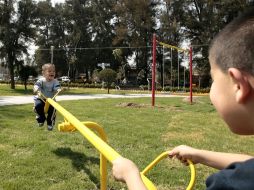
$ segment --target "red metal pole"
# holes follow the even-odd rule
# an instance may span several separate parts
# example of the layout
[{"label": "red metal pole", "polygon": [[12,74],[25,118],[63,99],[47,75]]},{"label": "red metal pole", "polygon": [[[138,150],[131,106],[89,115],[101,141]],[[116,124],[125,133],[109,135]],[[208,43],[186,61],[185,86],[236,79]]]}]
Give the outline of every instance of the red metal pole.
[{"label": "red metal pole", "polygon": [[192,58],[193,50],[191,46],[189,52],[189,57],[190,61],[189,62],[190,66],[189,64],[190,68],[190,102],[192,105]]},{"label": "red metal pole", "polygon": [[156,61],[156,36],[157,35],[153,34],[153,48],[152,52],[153,56],[152,69],[152,106],[154,106],[155,102],[155,78],[156,74],[155,76]]}]

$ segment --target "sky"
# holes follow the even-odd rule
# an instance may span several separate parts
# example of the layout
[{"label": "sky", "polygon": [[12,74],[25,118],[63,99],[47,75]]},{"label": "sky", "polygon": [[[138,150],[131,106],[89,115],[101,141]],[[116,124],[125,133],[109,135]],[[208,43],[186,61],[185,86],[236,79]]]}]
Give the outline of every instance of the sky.
[{"label": "sky", "polygon": [[66,1],[64,0],[51,0],[51,1],[53,4],[58,3],[62,3]]},{"label": "sky", "polygon": [[[51,0],[52,4],[54,5],[56,3],[64,3],[66,1],[64,0]],[[38,1],[44,1],[42,0],[35,0]]]}]

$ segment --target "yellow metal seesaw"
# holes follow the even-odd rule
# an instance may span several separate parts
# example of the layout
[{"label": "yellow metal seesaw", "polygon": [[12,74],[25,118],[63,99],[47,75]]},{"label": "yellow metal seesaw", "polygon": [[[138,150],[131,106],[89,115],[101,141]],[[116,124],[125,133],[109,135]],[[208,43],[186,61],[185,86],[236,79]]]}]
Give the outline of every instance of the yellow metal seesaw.
[{"label": "yellow metal seesaw", "polygon": [[[75,117],[52,99],[47,97],[45,107],[51,105],[64,117],[65,121],[57,126],[60,131],[68,131],[72,132],[77,130],[96,148],[100,153],[100,167],[101,185],[100,190],[107,190],[107,160],[111,163],[118,158],[122,156],[118,153],[111,147],[106,143],[106,136],[104,131],[102,127],[97,124],[93,122],[81,122]],[[143,181],[146,186],[149,190],[155,190],[157,189],[153,183],[144,175],[161,160],[167,156],[169,152],[165,152],[160,155],[140,173]],[[187,188],[187,190],[191,190],[193,188],[195,180],[195,170],[194,166],[191,161],[188,161],[191,171],[191,179]],[[99,133],[100,137],[99,137],[93,132],[89,128],[95,129]]]},{"label": "yellow metal seesaw", "polygon": [[[49,108],[49,104],[48,103],[46,104],[45,100],[46,100],[49,98],[47,97],[41,92],[40,93],[39,91],[38,96],[45,104],[44,109],[44,113],[47,113]],[[53,99],[54,100],[57,95],[63,90],[59,89],[56,93],[51,99]]]},{"label": "yellow metal seesaw", "polygon": [[[164,158],[168,157],[168,156],[170,152],[171,151],[166,151],[161,154],[153,161],[140,173],[144,175],[146,174],[146,173],[160,161]],[[195,181],[196,174],[194,165],[193,164],[190,160],[187,160],[188,163],[190,168],[191,174],[191,178],[189,183],[186,189],[187,190],[191,190],[193,188]]]}]

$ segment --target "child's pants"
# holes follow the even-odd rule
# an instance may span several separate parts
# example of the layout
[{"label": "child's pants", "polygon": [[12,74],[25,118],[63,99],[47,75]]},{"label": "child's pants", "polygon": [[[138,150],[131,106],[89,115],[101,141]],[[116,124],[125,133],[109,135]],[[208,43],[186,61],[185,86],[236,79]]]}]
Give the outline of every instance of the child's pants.
[{"label": "child's pants", "polygon": [[44,112],[44,108],[45,104],[42,100],[38,99],[36,99],[35,102],[34,109],[37,115],[36,119],[38,123],[44,123],[46,119],[47,121],[47,125],[49,125],[53,126],[55,123],[56,114],[56,110],[50,105],[48,110],[47,117],[46,116]]}]

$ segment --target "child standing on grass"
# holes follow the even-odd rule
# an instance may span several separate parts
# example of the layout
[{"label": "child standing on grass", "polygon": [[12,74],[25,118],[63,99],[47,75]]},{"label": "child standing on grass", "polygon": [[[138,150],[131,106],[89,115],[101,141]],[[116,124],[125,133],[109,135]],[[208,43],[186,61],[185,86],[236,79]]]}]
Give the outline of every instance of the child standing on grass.
[{"label": "child standing on grass", "polygon": [[52,98],[56,92],[60,91],[61,89],[60,85],[57,79],[55,79],[55,67],[53,64],[47,63],[42,66],[42,73],[43,77],[37,80],[37,81],[34,85],[34,86],[33,90],[35,94],[37,94],[34,98],[34,110],[37,115],[36,114],[36,119],[38,123],[38,126],[41,127],[44,125],[45,119],[47,122],[47,127],[49,131],[53,130],[53,127],[55,122],[56,112],[54,108],[50,104],[46,118],[44,111],[45,101],[46,101],[41,95],[40,97],[40,93],[44,95],[44,96],[48,98]]},{"label": "child standing on grass", "polygon": [[[211,70],[211,75],[213,80],[210,93],[210,97],[211,101],[220,115],[233,133],[241,135],[254,135],[254,8],[253,8],[241,15],[225,27],[216,37],[211,44],[209,52],[209,59]],[[231,189],[238,190],[247,190],[254,189],[254,157],[247,155],[226,153],[201,150],[182,145],[173,149],[168,156],[171,158],[176,158],[186,164],[187,159],[191,159],[194,164],[200,163],[220,170],[219,172],[209,176],[206,182],[207,190]],[[125,158],[119,158],[113,162],[113,174],[116,179],[126,182],[129,190],[140,189],[146,189],[140,177],[139,172],[135,164],[131,161]]]}]

